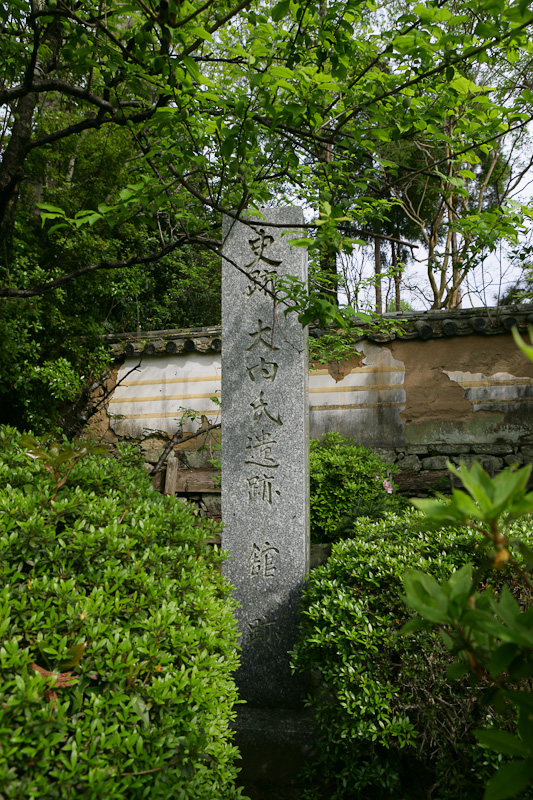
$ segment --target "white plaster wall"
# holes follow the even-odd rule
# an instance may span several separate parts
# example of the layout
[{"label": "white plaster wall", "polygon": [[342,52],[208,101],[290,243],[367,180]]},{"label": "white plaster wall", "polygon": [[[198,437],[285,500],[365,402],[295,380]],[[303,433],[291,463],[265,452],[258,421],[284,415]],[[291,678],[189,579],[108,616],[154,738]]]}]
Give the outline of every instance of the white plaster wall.
[{"label": "white plaster wall", "polygon": [[[194,353],[185,356],[162,355],[143,358],[138,367],[138,358],[126,359],[117,376],[117,387],[109,404],[110,426],[117,435],[123,437],[138,437],[151,430],[161,430],[173,435],[181,422],[186,409],[192,409],[212,422],[219,422],[220,408],[211,398],[220,396],[220,355],[215,353]],[[198,428],[198,421],[186,420],[183,424],[184,431],[192,432]]]},{"label": "white plaster wall", "polygon": [[[110,425],[114,432],[120,437],[138,437],[150,431],[159,430],[173,434],[182,420],[186,409],[192,409],[212,422],[220,421],[220,408],[211,398],[220,396],[221,354],[196,352],[189,355],[166,355],[138,358],[128,358],[119,371],[117,387],[109,405]],[[327,369],[309,370],[310,422],[311,436],[316,438],[330,430],[337,430],[345,435],[354,437],[363,443],[392,442],[402,438],[404,428],[399,415],[405,404],[404,377],[405,368],[402,362],[394,359],[389,349],[364,340],[359,346],[364,355],[363,366],[354,369],[341,380],[335,381]],[[191,432],[197,429],[199,420],[186,420],[183,424],[184,431]]]}]

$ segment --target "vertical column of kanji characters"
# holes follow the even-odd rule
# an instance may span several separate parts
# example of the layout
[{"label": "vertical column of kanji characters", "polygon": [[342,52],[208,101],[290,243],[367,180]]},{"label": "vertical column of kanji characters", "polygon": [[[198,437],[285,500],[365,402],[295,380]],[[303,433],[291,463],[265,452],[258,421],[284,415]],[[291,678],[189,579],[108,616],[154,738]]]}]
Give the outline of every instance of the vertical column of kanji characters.
[{"label": "vertical column of kanji characters", "polygon": [[[248,500],[272,504],[274,498],[280,495],[280,490],[276,488],[275,470],[280,466],[276,452],[278,440],[275,436],[276,428],[284,425],[278,410],[272,400],[272,395],[267,388],[275,383],[279,365],[274,359],[275,353],[281,349],[273,344],[272,327],[264,324],[262,320],[258,318],[256,330],[248,332],[253,342],[246,348],[247,360],[246,367],[249,378],[255,384],[254,397],[250,403],[251,410],[250,425],[246,443],[246,456],[244,464],[248,466],[246,477],[248,484]],[[261,351],[266,352],[266,357],[260,355]],[[267,361],[268,356],[273,360]]]},{"label": "vertical column of kanji characters", "polygon": [[308,565],[307,409],[307,371],[306,337],[294,315],[285,316],[272,297],[276,276],[291,274],[305,280],[305,258],[301,250],[291,249],[280,229],[280,220],[296,227],[302,222],[301,209],[267,209],[262,225],[247,225],[224,220],[223,277],[222,414],[222,468],[223,546],[231,554],[223,570],[235,587],[235,597],[239,604],[236,614],[241,635],[242,665],[236,677],[242,696],[252,704],[268,705],[292,702],[300,692],[290,674],[287,651],[294,645],[298,596]]}]

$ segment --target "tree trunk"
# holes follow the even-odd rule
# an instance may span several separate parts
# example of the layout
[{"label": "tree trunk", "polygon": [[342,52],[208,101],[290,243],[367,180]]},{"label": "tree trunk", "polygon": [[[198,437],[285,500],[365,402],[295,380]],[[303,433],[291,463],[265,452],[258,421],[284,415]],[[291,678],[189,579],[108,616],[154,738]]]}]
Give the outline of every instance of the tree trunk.
[{"label": "tree trunk", "polygon": [[15,119],[13,125],[10,139],[4,153],[0,169],[0,238],[3,240],[12,227],[12,220],[20,183],[24,176],[24,169],[28,146],[31,140],[33,118],[38,98],[36,93],[31,93],[21,98],[18,103],[14,115]]},{"label": "tree trunk", "polygon": [[400,293],[401,275],[401,271],[398,266],[397,249],[395,242],[391,242],[392,259],[394,279],[395,291],[395,309],[397,312],[401,312],[401,298]]},{"label": "tree trunk", "polygon": [[[46,75],[54,68],[61,45],[63,32],[61,22],[54,20],[43,30],[35,29],[34,49],[23,82],[28,91],[20,97],[13,113],[14,119],[9,140],[0,163],[0,239],[5,243],[11,232],[15,205],[18,198],[19,186],[25,174],[25,162],[32,138],[32,129],[35,112],[39,100],[38,93],[31,91],[33,81],[38,80],[41,75]],[[46,60],[41,60],[39,47],[46,53]]]},{"label": "tree trunk", "polygon": [[383,312],[382,303],[381,270],[381,251],[379,239],[375,238],[374,243],[375,271],[375,280],[376,302],[376,313],[381,316]]}]

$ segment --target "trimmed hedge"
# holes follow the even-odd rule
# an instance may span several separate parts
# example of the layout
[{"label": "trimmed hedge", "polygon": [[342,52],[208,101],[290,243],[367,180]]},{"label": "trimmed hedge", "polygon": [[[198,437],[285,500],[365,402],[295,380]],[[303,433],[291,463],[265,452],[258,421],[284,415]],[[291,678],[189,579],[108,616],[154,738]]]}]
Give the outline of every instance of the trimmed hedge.
[{"label": "trimmed hedge", "polygon": [[488,686],[481,681],[473,691],[464,681],[449,681],[445,670],[452,660],[437,632],[420,631],[409,637],[398,635],[410,614],[401,599],[403,575],[408,568],[419,568],[440,579],[470,561],[480,561],[478,549],[467,531],[448,530],[428,533],[420,531],[420,516],[413,511],[402,516],[389,515],[386,520],[373,523],[364,518],[355,523],[352,539],[335,544],[328,563],[312,571],[303,598],[301,636],[292,658],[295,668],[311,676],[315,687],[308,703],[315,707],[319,733],[319,754],[309,777],[317,788],[309,797],[399,800],[415,799],[450,800],[482,798],[484,785],[500,757],[478,745],[472,732],[493,720],[495,724],[507,724],[487,703]]},{"label": "trimmed hedge", "polygon": [[227,586],[219,572],[221,556],[203,543],[210,531],[174,499],[154,492],[144,469],[127,455],[120,460],[91,456],[63,461],[64,475],[72,467],[65,484],[57,491],[59,479],[46,471],[46,461],[30,463],[17,443],[16,431],[0,428],[0,709],[0,797],[91,800],[141,800],[208,800],[241,796],[234,785],[236,753],[228,727],[237,695],[231,673],[237,666],[235,625]]},{"label": "trimmed hedge", "polygon": [[333,431],[325,435],[319,440],[310,440],[310,517],[312,542],[331,542],[352,536],[352,523],[360,516],[379,518],[386,512],[397,511],[404,505],[403,499],[393,493],[395,487],[390,476],[397,468],[387,463],[370,449]]}]

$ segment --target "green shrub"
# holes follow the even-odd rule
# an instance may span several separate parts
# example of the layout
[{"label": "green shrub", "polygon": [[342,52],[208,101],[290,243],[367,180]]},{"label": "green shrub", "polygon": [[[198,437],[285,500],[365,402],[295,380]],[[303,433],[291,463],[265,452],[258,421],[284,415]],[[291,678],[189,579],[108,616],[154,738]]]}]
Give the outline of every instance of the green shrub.
[{"label": "green shrub", "polygon": [[481,681],[472,694],[463,681],[448,682],[445,672],[452,659],[437,632],[419,631],[408,638],[397,634],[410,615],[400,597],[403,576],[407,568],[419,568],[439,578],[481,557],[470,533],[456,530],[436,531],[429,534],[416,531],[419,515],[413,512],[401,516],[389,515],[384,522],[359,521],[355,526],[355,538],[335,544],[328,563],[312,571],[303,599],[303,620],[299,642],[293,654],[294,666],[310,675],[315,687],[309,702],[316,710],[319,735],[319,754],[310,776],[319,787],[317,797],[400,800],[411,798],[454,799],[481,798],[484,780],[490,775],[498,757],[476,744],[473,731],[494,719],[505,724],[483,700],[487,687]]},{"label": "green shrub", "polygon": [[367,516],[378,518],[388,511],[398,510],[402,500],[395,495],[390,473],[395,469],[372,451],[337,433],[328,433],[319,440],[310,440],[310,489],[311,541],[316,542],[335,541],[352,535],[353,524],[358,517]]},{"label": "green shrub", "polygon": [[[0,797],[11,800],[34,797],[67,800],[209,799],[237,797],[233,759],[236,754],[228,729],[237,692],[230,672],[237,666],[234,619],[226,585],[219,572],[221,556],[203,543],[208,532],[179,502],[154,492],[142,467],[109,458],[66,456],[61,467],[61,449],[49,460],[30,462],[16,443],[15,431],[0,428],[0,527]],[[69,475],[61,487],[51,464]]]}]

